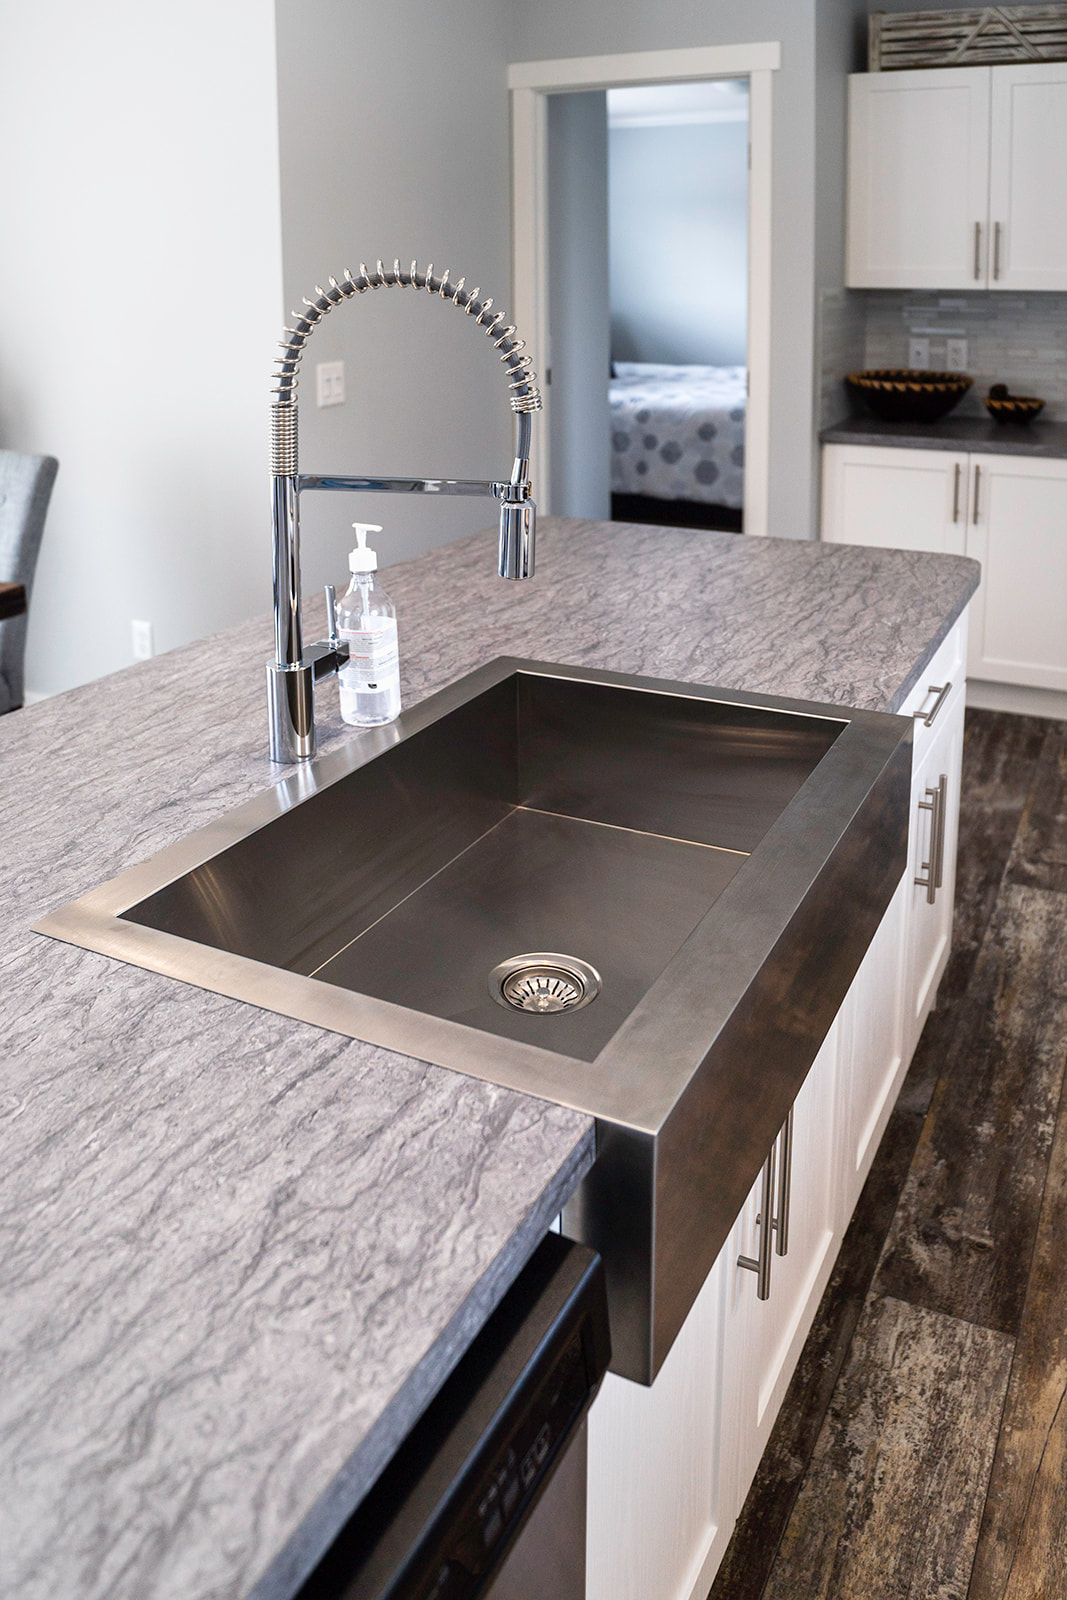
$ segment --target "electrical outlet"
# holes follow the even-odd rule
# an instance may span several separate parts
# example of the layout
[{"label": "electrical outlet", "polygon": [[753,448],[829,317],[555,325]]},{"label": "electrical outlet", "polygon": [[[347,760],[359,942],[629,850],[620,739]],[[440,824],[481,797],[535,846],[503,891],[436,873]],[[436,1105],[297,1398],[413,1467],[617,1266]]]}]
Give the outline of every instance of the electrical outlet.
[{"label": "electrical outlet", "polygon": [[153,625],[151,621],[133,619],[131,623],[131,647],[134,660],[145,660],[151,658],[154,654],[154,642]]},{"label": "electrical outlet", "polygon": [[909,339],[908,352],[908,364],[910,368],[917,370],[928,370],[930,366],[930,337],[913,337]]},{"label": "electrical outlet", "polygon": [[948,371],[957,372],[962,372],[966,370],[968,359],[968,343],[966,337],[951,337],[946,340],[946,367]]},{"label": "electrical outlet", "polygon": [[316,394],[317,404],[320,408],[345,403],[345,374],[343,361],[321,362],[316,365]]}]

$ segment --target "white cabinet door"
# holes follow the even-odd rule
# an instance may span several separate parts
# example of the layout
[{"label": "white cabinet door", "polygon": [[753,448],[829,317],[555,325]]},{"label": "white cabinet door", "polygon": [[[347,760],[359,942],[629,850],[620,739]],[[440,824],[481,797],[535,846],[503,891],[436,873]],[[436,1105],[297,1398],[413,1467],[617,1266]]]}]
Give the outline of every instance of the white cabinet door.
[{"label": "white cabinet door", "polygon": [[1021,457],[971,456],[970,516],[965,552],[982,563],[982,581],[974,600],[968,674],[979,679],[1067,691],[1067,461]]},{"label": "white cabinet door", "polygon": [[823,453],[821,538],[828,541],[964,555],[967,523],[968,456],[962,453],[827,444]]},{"label": "white cabinet door", "polygon": [[[793,1116],[791,1177],[788,1207],[788,1254],[773,1253],[769,1300],[758,1301],[756,1274],[737,1265],[738,1256],[758,1256],[761,1208],[761,1183],[756,1183],[734,1229],[729,1246],[723,1343],[723,1504],[734,1518],[744,1501],[811,1324],[836,1253],[835,1126],[838,1025],[835,1021],[796,1099]],[[780,1227],[782,1207],[776,1202],[773,1213]]]},{"label": "white cabinet door", "polygon": [[1000,66],[992,69],[992,115],[989,216],[992,235],[990,250],[990,287],[1017,290],[1067,290],[1067,62],[1017,66]]},{"label": "white cabinet door", "polygon": [[950,953],[954,897],[965,701],[963,685],[954,690],[938,716],[937,730],[912,776],[904,971],[903,980],[903,1041],[906,1060],[911,1058],[935,996]]},{"label": "white cabinet door", "polygon": [[915,287],[972,289],[986,286],[988,266],[988,195],[991,69],[987,67],[855,74],[849,78],[849,156],[846,284],[851,287]]},{"label": "white cabinet door", "polygon": [[643,1387],[609,1372],[589,1415],[587,1600],[704,1600],[732,1529],[734,1514],[720,1509],[720,1359],[722,1332],[724,1250],[694,1304],[652,1387]]},{"label": "white cabinet door", "polygon": [[902,1000],[906,921],[910,891],[905,873],[851,986],[841,1011],[838,1070],[841,1153],[837,1225],[843,1233],[860,1193],[910,1060],[904,1049],[904,1008]]}]

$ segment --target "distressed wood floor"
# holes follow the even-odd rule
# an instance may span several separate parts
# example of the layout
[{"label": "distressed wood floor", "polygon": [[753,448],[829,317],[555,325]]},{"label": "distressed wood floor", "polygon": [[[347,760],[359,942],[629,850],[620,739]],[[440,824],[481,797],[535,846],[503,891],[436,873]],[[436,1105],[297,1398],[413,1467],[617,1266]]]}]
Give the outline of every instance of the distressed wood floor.
[{"label": "distressed wood floor", "polygon": [[709,1600],[1067,1600],[1067,723],[970,710],[967,715],[954,949],[930,1018]]}]

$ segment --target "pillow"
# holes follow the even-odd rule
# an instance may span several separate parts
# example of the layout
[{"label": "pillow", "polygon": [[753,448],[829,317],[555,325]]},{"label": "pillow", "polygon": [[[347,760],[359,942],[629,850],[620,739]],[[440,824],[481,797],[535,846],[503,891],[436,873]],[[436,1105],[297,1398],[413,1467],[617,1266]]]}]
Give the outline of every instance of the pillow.
[{"label": "pillow", "polygon": [[622,378],[669,379],[698,378],[715,378],[727,369],[711,365],[686,365],[615,361],[613,364],[615,377]]}]

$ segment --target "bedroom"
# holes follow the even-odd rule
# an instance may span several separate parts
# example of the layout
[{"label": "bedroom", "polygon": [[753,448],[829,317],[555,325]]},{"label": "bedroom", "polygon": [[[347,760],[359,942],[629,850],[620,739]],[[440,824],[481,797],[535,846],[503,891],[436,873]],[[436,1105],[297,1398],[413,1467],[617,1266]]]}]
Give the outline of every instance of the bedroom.
[{"label": "bedroom", "polygon": [[[614,88],[599,93],[552,95],[549,107],[550,277],[553,319],[551,435],[553,508],[563,512],[622,520],[742,531],[746,392],[748,233],[748,80],[734,79]],[[607,416],[602,401],[605,364],[610,372]]]}]

